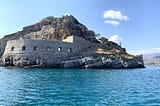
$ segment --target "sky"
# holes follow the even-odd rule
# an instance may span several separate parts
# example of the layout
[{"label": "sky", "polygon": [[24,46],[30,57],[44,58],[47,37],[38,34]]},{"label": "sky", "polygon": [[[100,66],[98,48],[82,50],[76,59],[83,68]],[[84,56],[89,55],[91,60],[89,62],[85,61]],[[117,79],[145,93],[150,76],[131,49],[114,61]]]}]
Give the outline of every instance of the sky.
[{"label": "sky", "polygon": [[49,16],[60,17],[67,14],[72,15],[81,23],[85,25],[88,29],[92,30],[96,33],[102,35],[100,36],[106,37],[110,40],[121,44],[125,49],[126,47],[127,52],[134,54],[139,54],[143,53],[145,54],[157,52],[160,52],[160,20],[159,22],[160,16],[160,8],[159,3],[160,5],[160,0],[0,0],[0,39],[5,35],[13,33],[22,30],[23,27],[33,24],[40,21],[42,19]]}]

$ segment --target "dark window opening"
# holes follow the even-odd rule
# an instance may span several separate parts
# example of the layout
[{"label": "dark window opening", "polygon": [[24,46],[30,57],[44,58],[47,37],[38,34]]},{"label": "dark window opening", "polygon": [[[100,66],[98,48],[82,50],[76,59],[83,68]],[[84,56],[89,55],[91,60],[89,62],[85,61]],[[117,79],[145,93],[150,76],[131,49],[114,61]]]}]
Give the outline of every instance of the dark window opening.
[{"label": "dark window opening", "polygon": [[11,50],[12,52],[14,49],[14,47],[12,47]]},{"label": "dark window opening", "polygon": [[72,52],[72,49],[70,48],[69,47],[68,52]]},{"label": "dark window opening", "polygon": [[51,25],[51,22],[49,22],[49,25]]},{"label": "dark window opening", "polygon": [[26,47],[24,46],[23,45],[22,50],[26,50]]},{"label": "dark window opening", "polygon": [[37,50],[37,46],[34,46],[33,50]]},{"label": "dark window opening", "polygon": [[48,45],[46,49],[48,50],[46,51],[48,51],[52,50],[51,49],[50,45],[49,47]]}]

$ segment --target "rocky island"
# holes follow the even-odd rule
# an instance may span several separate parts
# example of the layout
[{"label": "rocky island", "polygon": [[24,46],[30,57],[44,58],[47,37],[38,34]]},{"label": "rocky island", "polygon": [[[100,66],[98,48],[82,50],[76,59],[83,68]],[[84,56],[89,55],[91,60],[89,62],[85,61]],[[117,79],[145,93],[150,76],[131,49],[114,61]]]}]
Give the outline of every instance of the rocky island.
[{"label": "rocky island", "polygon": [[71,14],[70,16],[66,15],[68,16],[63,16],[59,18],[52,17],[48,17],[43,19],[39,22],[33,25],[27,26],[22,29],[24,30],[8,35],[4,36],[0,41],[0,66],[8,67],[8,66],[28,68],[33,67],[39,67],[62,68],[103,68],[105,69],[110,68],[114,69],[133,68],[143,68],[144,66],[143,59],[141,55],[137,56],[132,55],[127,53],[126,50],[116,43],[108,40],[108,39],[103,37],[96,39],[97,34],[94,31],[86,29],[88,28],[82,24],[75,18]]}]

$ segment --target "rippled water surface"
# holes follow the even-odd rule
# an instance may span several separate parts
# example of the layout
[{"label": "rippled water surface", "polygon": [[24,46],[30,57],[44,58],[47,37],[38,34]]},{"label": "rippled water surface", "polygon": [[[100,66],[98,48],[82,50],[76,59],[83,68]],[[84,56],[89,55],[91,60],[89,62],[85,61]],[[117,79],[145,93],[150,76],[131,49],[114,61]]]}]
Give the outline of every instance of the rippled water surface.
[{"label": "rippled water surface", "polygon": [[75,69],[16,69],[0,68],[0,105],[9,106],[26,106],[31,105],[36,106],[34,105],[43,106],[79,106],[160,106],[160,67],[148,67],[144,69],[138,69],[116,70],[103,70],[91,69],[87,70]]}]

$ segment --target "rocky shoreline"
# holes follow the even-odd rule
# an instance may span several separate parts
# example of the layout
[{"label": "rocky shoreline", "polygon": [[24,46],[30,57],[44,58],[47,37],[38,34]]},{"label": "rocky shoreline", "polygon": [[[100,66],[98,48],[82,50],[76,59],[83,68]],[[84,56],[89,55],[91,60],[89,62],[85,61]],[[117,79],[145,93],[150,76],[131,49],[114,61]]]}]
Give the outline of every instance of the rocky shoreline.
[{"label": "rocky shoreline", "polygon": [[[11,57],[5,60],[5,62],[0,61],[0,66],[7,67],[13,67],[30,68],[67,68],[90,69],[125,69],[140,68],[144,68],[144,65],[142,61],[142,63],[137,61],[137,60],[133,58],[133,59],[118,58],[112,59],[109,57],[104,55],[102,56],[97,57],[99,58],[92,57],[94,56],[86,57],[74,57],[74,58],[61,61],[55,64],[46,64],[40,60],[31,60],[27,58],[21,57],[20,56],[18,61],[15,60]],[[137,56],[137,58],[141,58],[141,56]]]}]

